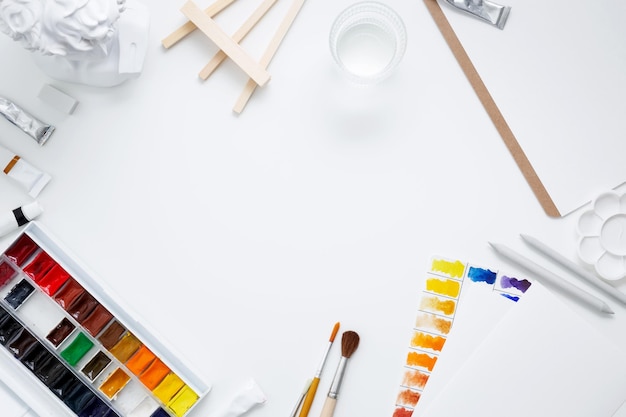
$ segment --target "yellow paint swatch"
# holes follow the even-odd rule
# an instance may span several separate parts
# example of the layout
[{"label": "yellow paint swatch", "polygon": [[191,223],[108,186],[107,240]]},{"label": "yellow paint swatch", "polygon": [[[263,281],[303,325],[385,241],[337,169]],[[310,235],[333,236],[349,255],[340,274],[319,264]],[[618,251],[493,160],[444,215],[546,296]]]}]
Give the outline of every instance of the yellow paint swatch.
[{"label": "yellow paint swatch", "polygon": [[460,281],[453,280],[449,279],[443,279],[431,278],[426,281],[426,290],[432,292],[450,297],[457,298],[459,295],[461,287]]},{"label": "yellow paint swatch", "polygon": [[174,372],[170,372],[152,392],[158,398],[166,405],[174,396],[185,384]]},{"label": "yellow paint swatch", "polygon": [[463,277],[465,267],[463,263],[459,261],[449,261],[441,259],[434,259],[432,263],[432,271],[436,272],[440,272],[445,274],[451,277],[458,278]]},{"label": "yellow paint swatch", "polygon": [[420,309],[433,312],[439,312],[443,313],[447,315],[451,315],[455,312],[456,302],[453,300],[444,300],[439,298],[435,296],[428,296],[424,295],[420,302]]},{"label": "yellow paint swatch", "polygon": [[184,415],[197,401],[199,397],[189,386],[185,385],[174,397],[168,404],[171,411],[173,411],[176,416],[180,417]]},{"label": "yellow paint swatch", "polygon": [[411,340],[411,346],[429,349],[440,352],[441,351],[446,340],[445,338],[439,336],[435,336],[424,333],[418,331],[414,333],[414,334]]},{"label": "yellow paint swatch", "polygon": [[417,315],[415,323],[415,327],[425,329],[435,330],[443,334],[448,334],[450,330],[452,325],[452,321],[447,319],[441,318],[429,313],[421,313]]},{"label": "yellow paint swatch", "polygon": [[424,353],[412,352],[412,351],[408,353],[406,363],[407,365],[417,367],[422,367],[432,371],[435,365],[437,360],[437,356],[432,356]]},{"label": "yellow paint swatch", "polygon": [[130,378],[121,368],[117,368],[104,382],[100,387],[100,391],[104,393],[108,398],[112,398],[129,382]]}]

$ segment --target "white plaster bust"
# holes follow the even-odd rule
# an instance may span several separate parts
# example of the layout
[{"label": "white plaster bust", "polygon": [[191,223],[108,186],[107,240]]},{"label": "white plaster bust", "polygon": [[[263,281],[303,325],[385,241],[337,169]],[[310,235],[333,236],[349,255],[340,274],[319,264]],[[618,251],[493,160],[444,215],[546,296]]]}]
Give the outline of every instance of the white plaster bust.
[{"label": "white plaster bust", "polygon": [[128,79],[139,76],[142,70],[148,41],[149,23],[149,16],[147,8],[136,0],[0,0],[0,30],[22,44],[25,48],[34,52],[34,59],[38,66],[51,77],[65,81],[101,87],[108,87],[120,84]]}]

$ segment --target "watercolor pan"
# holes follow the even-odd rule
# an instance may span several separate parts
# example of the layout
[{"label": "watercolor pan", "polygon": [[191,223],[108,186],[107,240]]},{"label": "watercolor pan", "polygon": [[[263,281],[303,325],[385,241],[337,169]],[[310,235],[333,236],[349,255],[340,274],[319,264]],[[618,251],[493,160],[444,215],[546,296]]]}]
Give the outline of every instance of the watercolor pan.
[{"label": "watercolor pan", "polygon": [[37,222],[31,222],[0,256],[0,378],[41,417],[184,417],[208,394],[210,387],[178,355],[174,355],[161,339],[152,334],[127,312],[93,276]]}]

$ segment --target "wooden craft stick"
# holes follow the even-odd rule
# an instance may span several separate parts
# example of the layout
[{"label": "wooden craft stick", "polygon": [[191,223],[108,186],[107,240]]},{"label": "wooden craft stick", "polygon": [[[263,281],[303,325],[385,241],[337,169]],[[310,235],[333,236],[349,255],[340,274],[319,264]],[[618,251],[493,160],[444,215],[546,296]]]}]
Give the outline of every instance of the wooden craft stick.
[{"label": "wooden craft stick", "polygon": [[[174,45],[191,33],[197,28],[195,24],[191,21],[187,21],[187,22],[174,31],[172,33],[162,40],[162,45],[167,49]],[[236,0],[217,0],[203,11],[210,17],[215,16],[229,5]]]},{"label": "wooden craft stick", "polygon": [[[270,42],[263,55],[259,63],[265,68],[268,66],[285,36],[303,5],[306,0],[294,0]],[[249,79],[241,93],[233,109],[234,112],[241,113],[255,90],[258,83],[256,83],[253,79]]]},{"label": "wooden craft stick", "polygon": [[423,0],[435,22],[482,104],[531,188],[547,215],[551,217],[560,217],[561,215],[556,206],[512,131],[473,64],[441,8],[436,0]]},{"label": "wooden craft stick", "polygon": [[227,34],[223,31],[215,21],[208,16],[199,8],[195,4],[192,0],[189,0],[181,9],[182,13],[191,21],[207,36],[252,79],[259,85],[262,86],[268,82],[270,78],[270,74],[258,63],[254,60]]},{"label": "wooden craft stick", "polygon": [[[275,3],[278,0],[265,0],[259,6],[249,17],[244,23],[232,36],[233,40],[238,43],[242,41],[245,37]],[[224,60],[228,56],[221,50],[219,50],[204,68],[200,71],[199,76],[201,79],[206,80],[211,74]]]}]

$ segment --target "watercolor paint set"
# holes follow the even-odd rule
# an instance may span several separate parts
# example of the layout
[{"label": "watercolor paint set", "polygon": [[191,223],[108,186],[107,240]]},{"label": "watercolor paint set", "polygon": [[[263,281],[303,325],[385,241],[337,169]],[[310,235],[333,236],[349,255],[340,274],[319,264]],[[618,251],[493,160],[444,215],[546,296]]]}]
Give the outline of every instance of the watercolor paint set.
[{"label": "watercolor paint set", "polygon": [[463,289],[466,285],[477,285],[493,292],[497,296],[516,302],[530,288],[531,282],[525,279],[518,279],[495,270],[441,257],[433,257],[428,271],[426,275],[425,286],[419,299],[418,309],[410,339],[401,382],[396,400],[393,417],[411,417],[437,364],[454,324],[462,297]]},{"label": "watercolor paint set", "polygon": [[42,417],[184,417],[211,389],[183,360],[128,313],[90,273],[36,222],[31,222],[0,256],[0,378],[24,401]]}]

